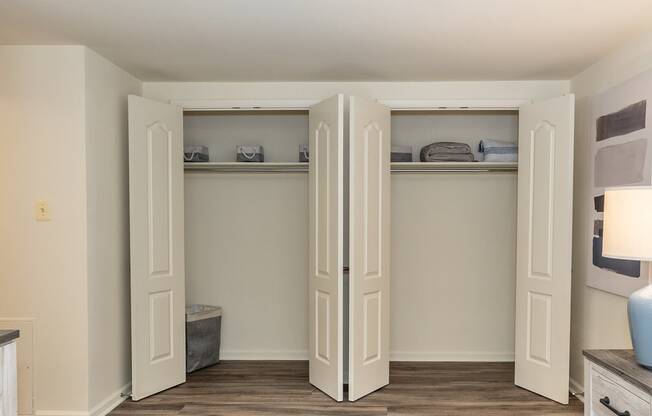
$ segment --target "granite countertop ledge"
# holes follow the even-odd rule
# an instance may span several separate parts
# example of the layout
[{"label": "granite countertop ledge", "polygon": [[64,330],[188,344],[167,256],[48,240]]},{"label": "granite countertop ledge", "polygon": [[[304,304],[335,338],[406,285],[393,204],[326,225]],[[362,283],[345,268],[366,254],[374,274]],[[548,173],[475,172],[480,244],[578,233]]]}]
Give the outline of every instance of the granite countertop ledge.
[{"label": "granite countertop ledge", "polygon": [[12,341],[18,338],[19,336],[19,331],[17,330],[0,330],[0,345],[2,345]]},{"label": "granite countertop ledge", "polygon": [[614,373],[642,390],[652,395],[652,371],[638,364],[635,358],[634,352],[631,350],[584,350],[583,353],[587,359]]}]

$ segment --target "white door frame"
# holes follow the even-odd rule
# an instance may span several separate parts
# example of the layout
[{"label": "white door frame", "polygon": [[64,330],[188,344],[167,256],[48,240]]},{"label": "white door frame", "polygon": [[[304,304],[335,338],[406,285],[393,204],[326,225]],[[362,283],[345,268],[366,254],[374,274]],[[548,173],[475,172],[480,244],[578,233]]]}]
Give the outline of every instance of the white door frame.
[{"label": "white door frame", "polygon": [[[216,99],[171,99],[170,103],[181,106],[184,111],[246,111],[285,110],[294,111],[309,110],[311,106],[321,102],[322,98],[308,98],[304,99],[281,100],[271,99],[230,100]],[[443,100],[432,99],[428,100],[378,99],[377,102],[387,107],[392,111],[413,111],[417,110],[430,111],[449,111],[453,110],[466,111],[486,110],[507,111],[518,111],[521,105],[526,104],[528,100],[517,99],[509,100],[473,100],[469,99],[453,100],[449,99]]]},{"label": "white door frame", "polygon": [[[376,101],[389,107],[391,111],[408,111],[412,110],[433,111],[449,111],[453,110],[463,111],[484,110],[507,111],[520,111],[520,107],[529,101],[521,99],[504,100],[496,99],[483,100],[465,99],[456,100],[448,99],[441,100],[437,99],[408,100],[400,99],[380,99]],[[181,105],[186,111],[208,111],[212,110],[221,111],[244,110],[308,110],[310,106],[320,101],[320,99],[308,98],[310,99],[276,100],[259,99],[247,100],[230,100],[214,99],[196,100],[176,99],[170,101]]]}]

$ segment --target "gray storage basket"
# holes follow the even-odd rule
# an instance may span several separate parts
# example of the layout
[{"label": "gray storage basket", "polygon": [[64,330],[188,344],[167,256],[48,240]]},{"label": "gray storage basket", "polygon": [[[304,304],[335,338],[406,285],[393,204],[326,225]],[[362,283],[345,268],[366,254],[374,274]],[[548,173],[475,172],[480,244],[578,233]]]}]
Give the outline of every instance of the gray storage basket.
[{"label": "gray storage basket", "polygon": [[186,372],[189,373],[219,363],[219,353],[222,309],[218,307],[206,305],[192,305],[186,307]]},{"label": "gray storage basket", "polygon": [[391,148],[391,162],[412,162],[412,147],[407,145],[392,145]]},{"label": "gray storage basket", "polygon": [[184,145],[184,162],[209,162],[209,151],[207,146],[201,145]]},{"label": "gray storage basket", "polygon": [[263,146],[257,145],[250,145],[252,146],[244,145],[237,145],[236,148],[237,158],[237,162],[264,162],[264,150]]},{"label": "gray storage basket", "polygon": [[302,163],[308,163],[309,161],[309,145],[307,144],[303,144],[299,145],[299,162]]}]

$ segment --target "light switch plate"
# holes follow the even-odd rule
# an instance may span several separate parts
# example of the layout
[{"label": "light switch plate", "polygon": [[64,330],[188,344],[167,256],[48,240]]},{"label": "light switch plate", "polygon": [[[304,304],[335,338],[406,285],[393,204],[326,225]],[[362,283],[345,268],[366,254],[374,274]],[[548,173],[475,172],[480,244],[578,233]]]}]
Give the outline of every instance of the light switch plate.
[{"label": "light switch plate", "polygon": [[40,200],[36,202],[35,213],[35,219],[38,221],[51,221],[49,206],[48,202],[44,200]]}]

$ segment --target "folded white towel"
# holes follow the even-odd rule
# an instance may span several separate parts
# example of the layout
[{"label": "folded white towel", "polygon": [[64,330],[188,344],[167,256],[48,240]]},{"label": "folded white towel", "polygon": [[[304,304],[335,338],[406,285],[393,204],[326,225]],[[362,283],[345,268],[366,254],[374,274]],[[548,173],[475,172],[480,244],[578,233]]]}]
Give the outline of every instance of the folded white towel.
[{"label": "folded white towel", "polygon": [[518,154],[516,153],[498,154],[489,154],[485,153],[484,160],[482,161],[487,162],[517,162],[518,160]]}]

